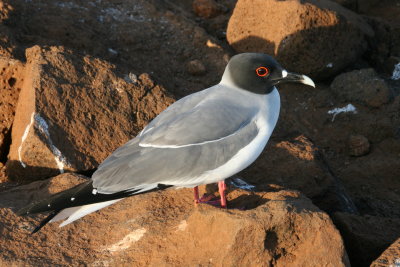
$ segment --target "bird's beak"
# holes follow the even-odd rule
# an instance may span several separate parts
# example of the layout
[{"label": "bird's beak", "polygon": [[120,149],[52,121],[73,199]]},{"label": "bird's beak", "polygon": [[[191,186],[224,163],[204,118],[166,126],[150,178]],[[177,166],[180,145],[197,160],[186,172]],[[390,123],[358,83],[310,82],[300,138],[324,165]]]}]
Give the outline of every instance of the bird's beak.
[{"label": "bird's beak", "polygon": [[311,86],[315,88],[315,84],[309,77],[305,75],[288,72],[285,70],[283,70],[282,73],[282,77],[275,80],[276,84],[285,83],[289,83],[287,82],[294,83],[300,83]]}]

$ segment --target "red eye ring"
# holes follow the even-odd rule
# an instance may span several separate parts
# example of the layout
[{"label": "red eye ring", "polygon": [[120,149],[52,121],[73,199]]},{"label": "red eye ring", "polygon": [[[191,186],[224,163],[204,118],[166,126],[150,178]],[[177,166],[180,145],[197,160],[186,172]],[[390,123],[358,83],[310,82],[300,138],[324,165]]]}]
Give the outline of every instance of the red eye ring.
[{"label": "red eye ring", "polygon": [[269,73],[269,69],[265,67],[258,67],[256,70],[256,74],[261,77],[264,77],[268,75]]}]

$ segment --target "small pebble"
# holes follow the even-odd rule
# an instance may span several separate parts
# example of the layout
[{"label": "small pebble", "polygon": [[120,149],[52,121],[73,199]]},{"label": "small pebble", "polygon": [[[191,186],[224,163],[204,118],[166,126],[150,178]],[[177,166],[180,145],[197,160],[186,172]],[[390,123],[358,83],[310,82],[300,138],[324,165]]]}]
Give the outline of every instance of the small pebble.
[{"label": "small pebble", "polygon": [[352,156],[362,156],[366,154],[370,151],[370,144],[367,138],[362,135],[351,135],[348,142],[349,150],[349,154]]},{"label": "small pebble", "polygon": [[187,70],[190,74],[195,75],[203,75],[206,73],[206,69],[203,63],[199,60],[191,60],[193,61],[189,61],[187,65]]},{"label": "small pebble", "polygon": [[213,0],[194,0],[192,3],[193,10],[196,15],[203,18],[211,18],[217,16],[220,12],[220,10],[217,3]]},{"label": "small pebble", "polygon": [[155,86],[155,84],[151,77],[148,73],[143,73],[138,76],[140,77],[138,77],[142,84],[144,84],[146,87],[151,88]]}]

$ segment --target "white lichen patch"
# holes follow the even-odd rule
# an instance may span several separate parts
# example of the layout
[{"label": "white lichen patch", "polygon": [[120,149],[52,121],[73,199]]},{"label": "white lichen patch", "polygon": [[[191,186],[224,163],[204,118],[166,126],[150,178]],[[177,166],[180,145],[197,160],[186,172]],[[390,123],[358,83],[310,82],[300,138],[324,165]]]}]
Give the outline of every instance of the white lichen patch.
[{"label": "white lichen patch", "polygon": [[395,66],[391,79],[394,80],[399,80],[400,78],[400,63],[397,63]]},{"label": "white lichen patch", "polygon": [[146,232],[146,229],[144,228],[139,228],[141,229],[137,229],[127,235],[121,240],[120,241],[113,244],[112,245],[105,248],[102,250],[106,250],[110,252],[116,252],[128,249],[134,243],[140,240]]},{"label": "white lichen patch", "polygon": [[55,157],[54,159],[59,169],[60,173],[64,173],[64,167],[70,165],[67,160],[62,154],[60,150],[54,145],[51,139],[49,131],[49,127],[47,123],[39,114],[35,114],[34,118],[35,120],[35,126],[40,132],[40,133],[44,135],[45,139],[46,140],[49,147]]},{"label": "white lichen patch", "polygon": [[19,161],[22,167],[25,168],[26,168],[26,164],[22,161],[21,153],[23,144],[28,135],[30,129],[34,121],[34,111],[31,115],[30,123],[29,123],[25,129],[24,133],[21,139],[21,143],[18,149],[18,153]]},{"label": "white lichen patch", "polygon": [[341,113],[346,113],[350,112],[356,114],[357,112],[356,108],[351,104],[348,104],[347,106],[340,108],[335,108],[326,112],[329,114],[333,114],[332,121],[333,122],[336,116]]}]

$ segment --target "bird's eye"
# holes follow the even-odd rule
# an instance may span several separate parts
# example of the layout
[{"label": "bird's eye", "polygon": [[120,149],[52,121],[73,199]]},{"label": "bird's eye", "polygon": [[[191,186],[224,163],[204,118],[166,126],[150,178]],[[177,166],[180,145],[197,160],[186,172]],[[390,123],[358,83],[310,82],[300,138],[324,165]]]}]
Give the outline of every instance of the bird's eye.
[{"label": "bird's eye", "polygon": [[264,77],[269,74],[269,69],[265,67],[258,67],[256,70],[256,74],[261,77]]}]

